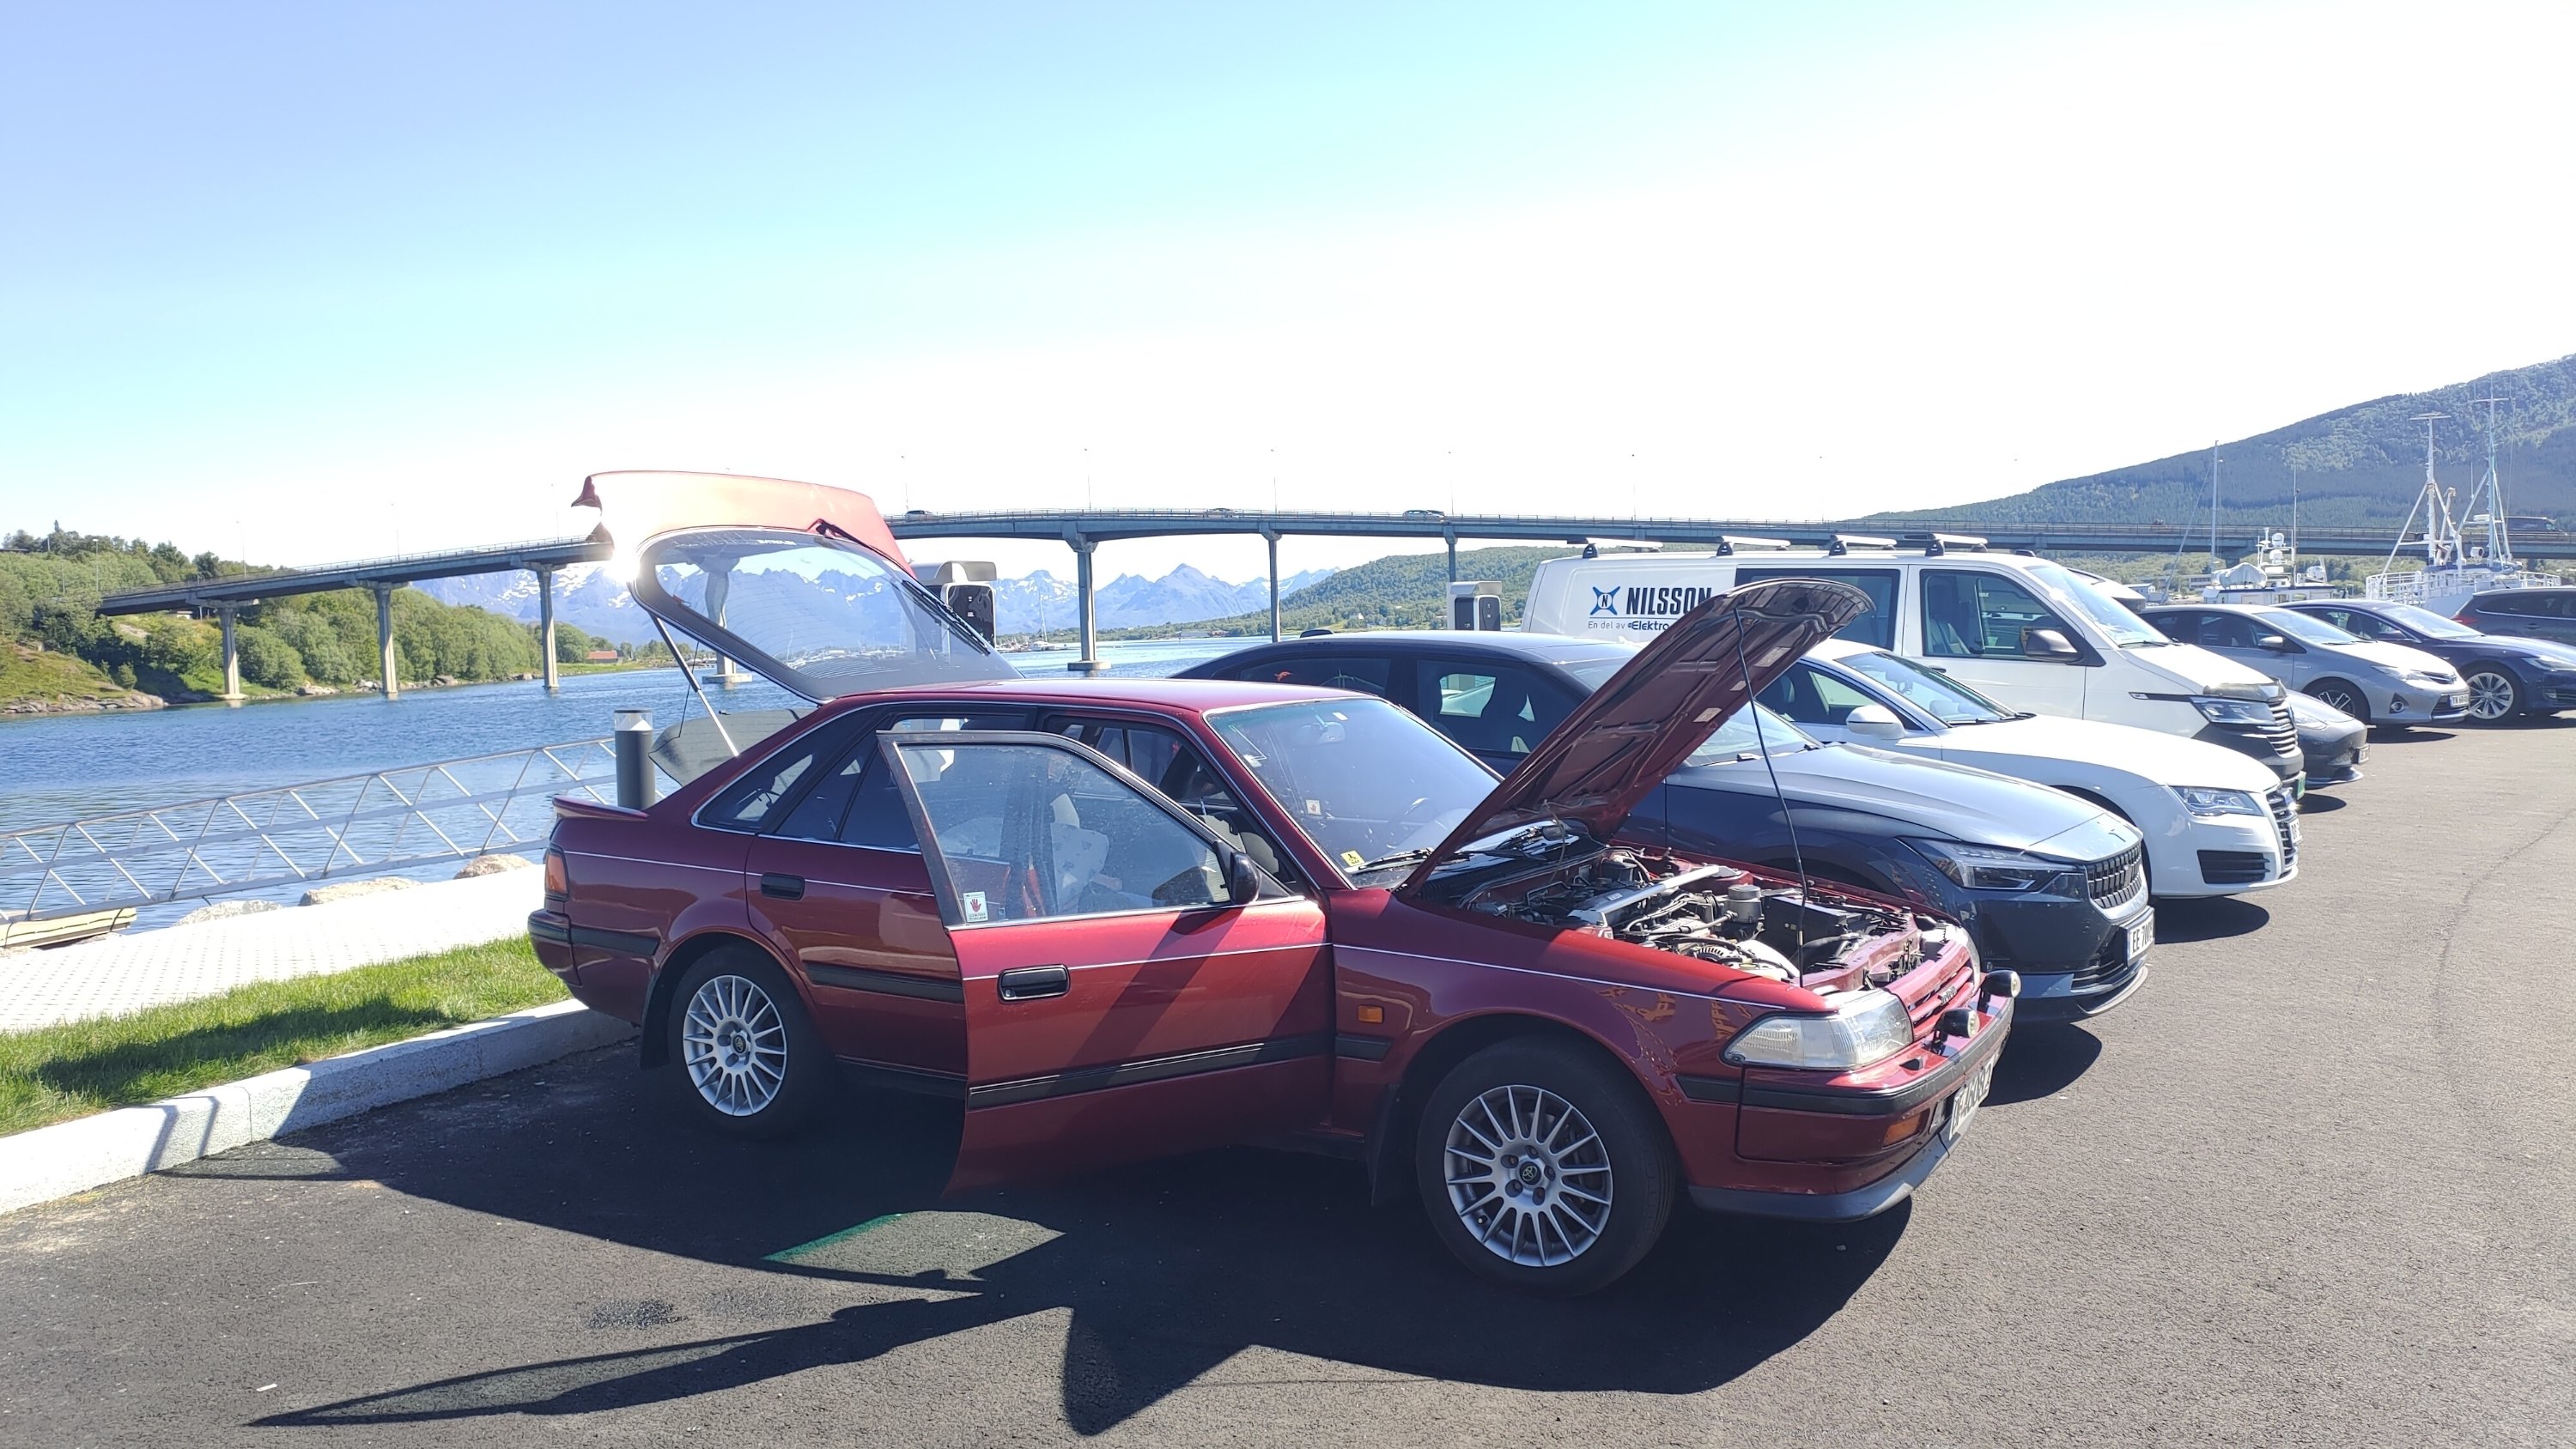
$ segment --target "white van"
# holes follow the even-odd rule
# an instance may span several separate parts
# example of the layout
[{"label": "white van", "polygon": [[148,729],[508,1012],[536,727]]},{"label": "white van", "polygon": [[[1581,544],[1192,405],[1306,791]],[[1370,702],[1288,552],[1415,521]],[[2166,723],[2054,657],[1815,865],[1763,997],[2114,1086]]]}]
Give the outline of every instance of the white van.
[{"label": "white van", "polygon": [[1636,552],[1547,560],[1537,570],[1521,626],[1529,631],[1642,641],[1709,595],[1760,579],[1794,576],[1835,580],[1862,590],[1876,606],[1838,636],[1891,651],[1933,667],[2016,709],[2135,726],[2208,740],[2264,760],[2282,780],[2296,780],[2303,765],[2282,687],[2244,664],[2166,638],[2078,572],[2039,557],[1986,549],[1982,540],[1938,535],[1923,545],[1844,537],[1829,549],[1794,549],[1731,539],[1714,552]]}]

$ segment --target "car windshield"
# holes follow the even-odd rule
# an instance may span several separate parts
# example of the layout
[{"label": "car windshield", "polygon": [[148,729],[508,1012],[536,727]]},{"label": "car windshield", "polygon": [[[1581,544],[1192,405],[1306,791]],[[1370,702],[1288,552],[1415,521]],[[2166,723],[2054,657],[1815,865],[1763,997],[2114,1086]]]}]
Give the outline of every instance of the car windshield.
[{"label": "car windshield", "polygon": [[2027,576],[2095,624],[2114,644],[2123,647],[2172,643],[2090,580],[2056,563],[2040,561],[2026,565]]},{"label": "car windshield", "polygon": [[1211,712],[1207,721],[1225,745],[1314,843],[1349,874],[1438,845],[1495,788],[1495,775],[1418,717],[1381,699],[1344,696]]},{"label": "car windshield", "polygon": [[1820,744],[1793,723],[1769,709],[1756,704],[1731,715],[1709,739],[1690,755],[1684,764],[1694,766],[1721,764],[1758,755],[1765,746],[1774,754],[1816,747]]},{"label": "car windshield", "polygon": [[2479,637],[2480,631],[2419,606],[2406,604],[2383,605],[2378,612],[2388,621],[2430,638],[2463,639]]},{"label": "car windshield", "polygon": [[672,626],[799,695],[819,702],[870,689],[1015,677],[1008,662],[890,561],[858,545],[820,534],[778,529],[705,527],[660,535],[646,542],[634,588],[637,599]]},{"label": "car windshield", "polygon": [[2328,647],[2347,645],[2363,642],[2360,637],[2315,617],[2292,610],[2273,608],[2254,611],[2258,620],[2301,642]]},{"label": "car windshield", "polygon": [[1872,651],[1840,657],[1834,662],[1886,686],[1941,722],[1954,725],[1995,722],[2012,719],[2018,716],[1957,681],[1924,666],[1889,653]]}]

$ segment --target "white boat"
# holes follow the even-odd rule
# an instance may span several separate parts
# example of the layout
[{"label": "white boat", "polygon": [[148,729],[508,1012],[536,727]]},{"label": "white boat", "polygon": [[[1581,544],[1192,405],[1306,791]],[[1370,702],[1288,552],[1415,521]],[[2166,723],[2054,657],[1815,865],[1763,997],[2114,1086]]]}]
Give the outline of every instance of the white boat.
[{"label": "white boat", "polygon": [[[2425,484],[2401,529],[2387,569],[2366,579],[2365,596],[2375,601],[2416,605],[2446,616],[2456,616],[2472,596],[2492,590],[2537,587],[2557,583],[2555,576],[2523,569],[2511,554],[2509,532],[2495,461],[2495,399],[2482,399],[2489,407],[2486,469],[2468,501],[2466,523],[2483,531],[2480,541],[2470,542],[2452,498],[2438,484],[2434,470],[2434,423],[2444,415],[2426,414],[2415,419],[2426,423]],[[2421,513],[2425,520],[2419,543],[2427,559],[2422,569],[2396,570],[2396,554],[2407,546],[2406,532]]]}]

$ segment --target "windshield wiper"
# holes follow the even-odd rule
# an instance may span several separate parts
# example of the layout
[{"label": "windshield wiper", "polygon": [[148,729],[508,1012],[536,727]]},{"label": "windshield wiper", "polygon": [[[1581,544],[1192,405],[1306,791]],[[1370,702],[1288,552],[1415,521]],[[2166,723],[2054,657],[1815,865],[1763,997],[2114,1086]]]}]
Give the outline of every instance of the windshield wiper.
[{"label": "windshield wiper", "polygon": [[1399,851],[1364,863],[1354,869],[1353,874],[1358,875],[1398,866],[1417,863],[1431,854],[1430,846]]}]

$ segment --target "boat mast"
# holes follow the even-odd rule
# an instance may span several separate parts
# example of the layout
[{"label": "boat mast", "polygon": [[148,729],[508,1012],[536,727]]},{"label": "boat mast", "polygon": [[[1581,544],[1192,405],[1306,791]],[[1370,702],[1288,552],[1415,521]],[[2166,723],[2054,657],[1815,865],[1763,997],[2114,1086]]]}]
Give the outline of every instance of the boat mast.
[{"label": "boat mast", "polygon": [[2214,439],[2211,451],[2211,495],[2210,547],[2213,575],[2224,566],[2219,549],[2219,464],[2218,443]]},{"label": "boat mast", "polygon": [[2503,566],[2511,561],[2509,534],[2501,492],[2500,477],[2497,469],[2496,410],[2501,398],[2490,397],[2471,401],[2488,406],[2485,473],[2470,498],[2469,512],[2474,517],[2483,499],[2487,516],[2487,556],[2490,562]]}]

